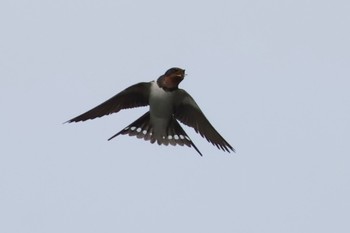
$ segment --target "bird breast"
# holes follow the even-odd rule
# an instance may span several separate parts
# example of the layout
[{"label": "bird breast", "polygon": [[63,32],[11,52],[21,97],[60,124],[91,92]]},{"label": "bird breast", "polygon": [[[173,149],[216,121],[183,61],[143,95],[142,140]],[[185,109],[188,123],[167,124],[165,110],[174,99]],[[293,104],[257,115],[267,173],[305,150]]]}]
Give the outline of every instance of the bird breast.
[{"label": "bird breast", "polygon": [[151,86],[150,101],[149,99],[151,117],[164,118],[170,119],[170,117],[173,113],[173,107],[174,93],[172,92],[166,91],[159,87],[157,83],[153,82]]}]

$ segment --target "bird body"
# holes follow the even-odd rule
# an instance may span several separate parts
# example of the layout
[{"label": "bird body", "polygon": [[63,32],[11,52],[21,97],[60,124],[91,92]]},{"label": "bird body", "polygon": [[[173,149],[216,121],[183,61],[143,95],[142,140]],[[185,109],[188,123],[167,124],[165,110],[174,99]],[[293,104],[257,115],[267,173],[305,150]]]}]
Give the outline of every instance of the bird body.
[{"label": "bird body", "polygon": [[160,87],[158,85],[156,82],[151,82],[151,88],[149,100],[150,110],[150,122],[153,127],[153,131],[154,137],[159,138],[166,135],[166,130],[168,126],[169,122],[172,118],[173,111],[174,97],[174,92],[166,91]]},{"label": "bird body", "polygon": [[152,143],[156,142],[160,145],[185,145],[194,148],[201,156],[202,154],[194,144],[180,125],[177,120],[195,129],[195,131],[205,138],[219,149],[229,152],[235,150],[215,129],[210,123],[191,96],[184,90],[178,88],[179,83],[185,78],[185,70],[178,68],[172,68],[167,71],[155,81],[138,83],[127,88],[103,103],[92,109],[66,122],[77,122],[104,116],[124,109],[149,105],[149,111],[119,132],[107,140],[109,140],[121,134],[127,134],[130,136],[134,136],[148,140]]}]

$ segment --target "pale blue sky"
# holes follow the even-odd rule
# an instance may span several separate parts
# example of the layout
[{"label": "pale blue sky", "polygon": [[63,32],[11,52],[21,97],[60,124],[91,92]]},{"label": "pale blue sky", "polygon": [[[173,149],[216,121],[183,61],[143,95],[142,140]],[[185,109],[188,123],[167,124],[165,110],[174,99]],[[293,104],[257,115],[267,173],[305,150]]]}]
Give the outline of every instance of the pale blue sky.
[{"label": "pale blue sky", "polygon": [[[0,232],[12,233],[129,232],[202,232],[275,233],[350,232],[350,173],[349,169],[350,109],[350,5],[349,1],[298,0],[272,1],[182,1],[89,1],[74,0],[50,1],[1,0],[0,5],[0,102],[2,106],[0,140]],[[146,112],[147,108],[134,109],[84,123],[61,124],[65,121],[93,107],[134,83],[153,80],[173,66],[185,68],[188,74],[180,86],[191,93],[213,125],[237,150],[237,154],[229,154],[218,150],[188,127],[183,127],[204,155],[200,157],[191,147],[161,147],[132,137],[120,136],[108,142],[108,138]]]}]

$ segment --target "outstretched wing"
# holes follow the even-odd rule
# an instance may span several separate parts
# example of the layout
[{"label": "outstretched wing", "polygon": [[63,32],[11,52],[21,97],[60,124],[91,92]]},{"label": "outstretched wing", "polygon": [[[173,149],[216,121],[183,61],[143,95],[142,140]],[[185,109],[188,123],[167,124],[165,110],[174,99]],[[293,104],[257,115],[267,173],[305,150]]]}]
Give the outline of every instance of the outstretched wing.
[{"label": "outstretched wing", "polygon": [[186,91],[181,89],[177,90],[179,94],[177,100],[177,104],[176,102],[174,117],[183,123],[195,129],[195,131],[205,138],[211,143],[224,151],[230,152],[230,150],[235,152],[234,148],[219,134],[207,119],[197,104],[194,100]]},{"label": "outstretched wing", "polygon": [[127,88],[121,92],[99,105],[92,109],[72,119],[67,121],[69,123],[74,122],[85,121],[89,119],[92,119],[117,112],[123,109],[145,106],[149,105],[150,82],[143,82],[131,86]]}]

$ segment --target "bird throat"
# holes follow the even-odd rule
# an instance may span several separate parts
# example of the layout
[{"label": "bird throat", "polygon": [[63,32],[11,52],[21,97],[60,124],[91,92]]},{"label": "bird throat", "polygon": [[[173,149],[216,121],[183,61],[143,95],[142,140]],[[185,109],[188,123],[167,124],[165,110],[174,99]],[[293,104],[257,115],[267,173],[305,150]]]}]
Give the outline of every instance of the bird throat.
[{"label": "bird throat", "polygon": [[179,80],[173,77],[162,75],[164,76],[159,77],[157,81],[158,86],[161,88],[165,91],[173,91],[178,89]]}]

